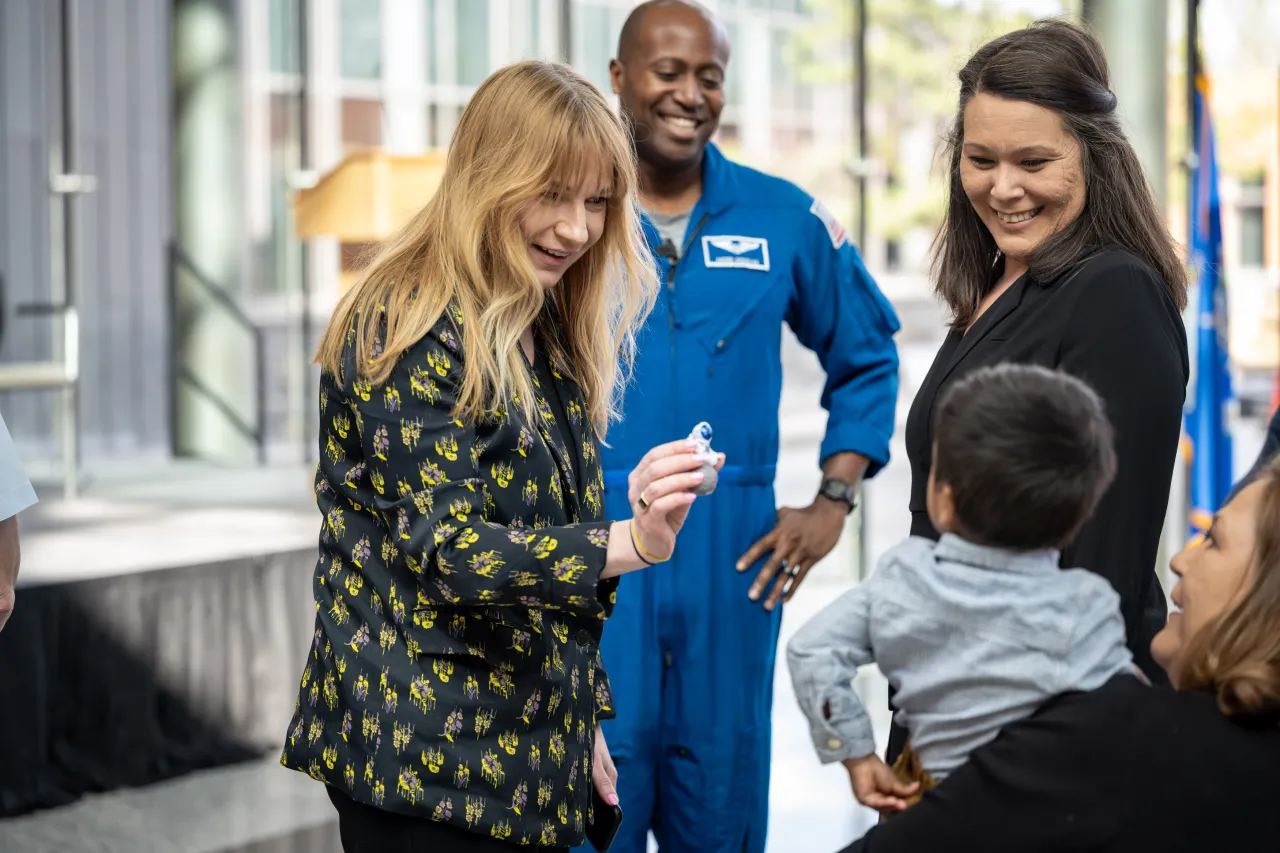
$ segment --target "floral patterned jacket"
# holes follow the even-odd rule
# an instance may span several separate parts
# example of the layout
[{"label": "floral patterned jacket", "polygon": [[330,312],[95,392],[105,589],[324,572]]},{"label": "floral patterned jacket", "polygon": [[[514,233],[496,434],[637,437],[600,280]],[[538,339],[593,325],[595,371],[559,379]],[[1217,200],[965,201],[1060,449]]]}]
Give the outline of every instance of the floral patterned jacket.
[{"label": "floral patterned jacket", "polygon": [[600,664],[599,640],[616,592],[617,580],[600,581],[608,544],[598,443],[579,390],[564,365],[535,364],[536,417],[529,423],[516,406],[474,426],[455,420],[451,412],[462,377],[461,316],[452,311],[403,356],[386,382],[379,386],[322,376],[320,393],[321,453],[315,488],[323,519],[316,587],[317,623],[281,762],[376,808],[432,819],[512,842],[552,846],[581,845],[591,814],[591,769],[596,721],[612,715],[610,688]]}]

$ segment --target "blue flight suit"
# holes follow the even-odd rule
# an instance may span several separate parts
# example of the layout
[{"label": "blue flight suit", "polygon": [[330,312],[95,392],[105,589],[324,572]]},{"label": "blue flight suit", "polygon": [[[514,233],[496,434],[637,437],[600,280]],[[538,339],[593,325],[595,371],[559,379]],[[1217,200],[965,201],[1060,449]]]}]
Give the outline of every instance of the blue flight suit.
[{"label": "blue flight suit", "polygon": [[[828,375],[821,401],[830,414],[819,458],[853,450],[870,459],[869,477],[887,463],[898,389],[895,312],[873,282],[839,224],[812,197],[789,182],[728,161],[712,144],[705,149],[702,196],[693,209],[677,265],[660,259],[663,291],[640,337],[634,377],[625,394],[623,423],[611,427],[604,450],[606,515],[612,520],[630,517],[626,477],[650,447],[686,436],[700,420],[714,427],[713,448],[728,455],[715,493],[694,503],[671,562],[624,576],[601,644],[618,716],[601,724],[618,769],[620,803],[626,815],[612,852],[644,853],[647,831],[652,827],[663,851],[759,853],[765,849],[774,669],[781,608],[768,612],[746,594],[763,561],[741,574],[734,569],[737,559],[776,524],[774,477],[778,452],[782,325],[786,321],[802,343],[817,353]],[[645,227],[655,251],[662,240],[648,221]]]}]

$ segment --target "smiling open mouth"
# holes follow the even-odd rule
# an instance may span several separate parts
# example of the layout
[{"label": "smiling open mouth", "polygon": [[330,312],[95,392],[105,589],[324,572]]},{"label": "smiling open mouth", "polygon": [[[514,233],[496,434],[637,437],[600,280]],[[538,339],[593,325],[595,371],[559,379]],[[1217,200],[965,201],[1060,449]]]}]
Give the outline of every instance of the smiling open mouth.
[{"label": "smiling open mouth", "polygon": [[691,118],[676,116],[659,115],[661,119],[673,128],[684,131],[695,131],[701,122]]},{"label": "smiling open mouth", "polygon": [[534,243],[533,247],[541,254],[551,260],[556,261],[562,261],[568,257],[569,253],[550,249]]},{"label": "smiling open mouth", "polygon": [[1014,214],[1007,214],[996,210],[997,215],[1001,222],[1008,224],[1017,224],[1028,221],[1039,215],[1045,208],[1041,206],[1032,210]]}]

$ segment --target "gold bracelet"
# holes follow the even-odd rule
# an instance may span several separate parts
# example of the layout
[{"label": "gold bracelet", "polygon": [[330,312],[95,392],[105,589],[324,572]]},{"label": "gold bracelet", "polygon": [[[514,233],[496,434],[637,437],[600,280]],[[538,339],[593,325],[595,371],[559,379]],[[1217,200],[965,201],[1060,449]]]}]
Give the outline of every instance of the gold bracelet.
[{"label": "gold bracelet", "polygon": [[632,518],[629,525],[633,546],[641,560],[650,565],[665,562],[670,560],[671,556],[660,558],[648,552],[640,542],[638,532],[635,525],[635,519]]}]

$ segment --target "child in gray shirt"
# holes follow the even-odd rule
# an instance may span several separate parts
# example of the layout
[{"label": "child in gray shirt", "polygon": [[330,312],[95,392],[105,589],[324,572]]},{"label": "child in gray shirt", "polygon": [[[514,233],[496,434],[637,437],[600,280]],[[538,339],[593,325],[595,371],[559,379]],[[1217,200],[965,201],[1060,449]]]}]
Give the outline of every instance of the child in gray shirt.
[{"label": "child in gray shirt", "polygon": [[[845,761],[859,801],[883,812],[905,809],[920,785],[928,789],[965,762],[971,751],[995,738],[1002,726],[1030,715],[1045,700],[1064,691],[1092,691],[1119,673],[1135,673],[1116,593],[1105,579],[1083,569],[1059,569],[1059,554],[1092,513],[1115,473],[1113,435],[1099,399],[1085,384],[1065,374],[1033,366],[1003,365],[977,371],[952,387],[935,409],[935,440],[928,493],[929,518],[942,537],[936,542],[914,536],[882,556],[873,575],[811,619],[788,643],[787,656],[795,691],[822,763]],[[876,756],[870,720],[851,683],[859,666],[876,662],[895,691],[898,720],[909,730],[908,773],[900,760],[897,775]]]}]

